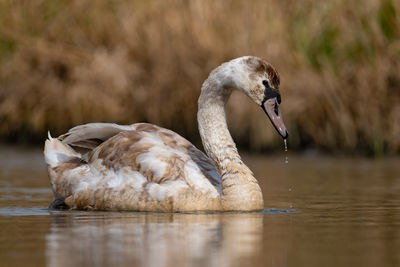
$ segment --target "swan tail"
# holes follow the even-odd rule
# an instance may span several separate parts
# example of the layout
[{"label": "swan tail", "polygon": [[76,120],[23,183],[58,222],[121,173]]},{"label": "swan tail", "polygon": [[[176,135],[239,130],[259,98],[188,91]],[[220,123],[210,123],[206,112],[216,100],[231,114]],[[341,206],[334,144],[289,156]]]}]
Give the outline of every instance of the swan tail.
[{"label": "swan tail", "polygon": [[48,171],[51,185],[55,199],[49,208],[62,209],[71,207],[65,200],[73,194],[73,189],[79,182],[81,178],[86,175],[85,168],[81,168],[87,165],[81,154],[75,151],[68,145],[64,144],[56,138],[52,138],[50,134],[45,142],[44,153],[45,160],[48,166]]},{"label": "swan tail", "polygon": [[45,143],[44,152],[45,160],[48,165],[53,168],[63,163],[74,162],[78,162],[82,160],[82,156],[67,145],[62,143],[61,141],[56,138],[52,138],[49,132],[48,134],[48,138]]}]

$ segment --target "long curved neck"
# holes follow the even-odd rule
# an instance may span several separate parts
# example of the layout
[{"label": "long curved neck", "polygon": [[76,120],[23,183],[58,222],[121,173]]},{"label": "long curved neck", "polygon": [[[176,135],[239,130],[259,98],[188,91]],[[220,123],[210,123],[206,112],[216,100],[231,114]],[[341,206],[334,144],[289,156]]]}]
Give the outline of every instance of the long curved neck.
[{"label": "long curved neck", "polygon": [[210,76],[203,85],[201,94],[198,103],[198,118],[199,130],[205,151],[215,164],[218,170],[222,180],[222,202],[224,210],[237,210],[246,211],[263,209],[263,200],[262,193],[257,181],[248,167],[242,161],[235,144],[229,132],[226,121],[225,107],[231,93],[232,89],[228,87],[223,87],[215,80]]}]

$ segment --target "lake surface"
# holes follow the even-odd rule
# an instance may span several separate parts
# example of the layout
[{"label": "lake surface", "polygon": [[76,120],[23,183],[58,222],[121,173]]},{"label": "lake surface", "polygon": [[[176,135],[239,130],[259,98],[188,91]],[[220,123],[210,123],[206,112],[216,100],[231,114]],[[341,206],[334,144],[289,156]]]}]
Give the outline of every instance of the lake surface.
[{"label": "lake surface", "polygon": [[52,196],[41,151],[37,149],[26,149],[2,146],[0,150],[0,266],[400,266],[400,158],[394,158],[378,160],[289,155],[289,163],[285,164],[285,155],[271,156],[261,156],[245,155],[244,159],[259,180],[264,194],[266,210],[256,213],[180,214],[117,212],[52,211],[46,208],[52,200]]}]

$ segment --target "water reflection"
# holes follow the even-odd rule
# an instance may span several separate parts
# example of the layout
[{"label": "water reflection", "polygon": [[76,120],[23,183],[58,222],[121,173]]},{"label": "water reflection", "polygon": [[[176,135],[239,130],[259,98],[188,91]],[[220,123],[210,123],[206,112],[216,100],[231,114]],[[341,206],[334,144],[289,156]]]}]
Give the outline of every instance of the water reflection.
[{"label": "water reflection", "polygon": [[[277,208],[266,210],[262,213],[232,214],[172,214],[62,211],[58,212],[45,210],[53,198],[50,190],[41,150],[34,153],[12,149],[5,150],[0,147],[0,266],[100,266],[104,265],[123,266],[267,266],[400,266],[400,171],[399,158],[377,160],[342,158],[316,158],[291,155],[289,164],[284,164],[283,157],[246,156],[245,160],[260,181],[266,208]],[[297,212],[290,213],[292,205]]]},{"label": "water reflection", "polygon": [[194,263],[200,266],[225,266],[240,265],[241,261],[255,257],[262,250],[263,232],[263,214],[259,213],[233,214],[165,214],[143,213],[116,213],[52,212],[52,220],[50,230],[46,237],[46,254],[48,266],[58,266],[91,265],[100,266],[107,265],[120,266],[124,265],[155,266],[186,266]]}]

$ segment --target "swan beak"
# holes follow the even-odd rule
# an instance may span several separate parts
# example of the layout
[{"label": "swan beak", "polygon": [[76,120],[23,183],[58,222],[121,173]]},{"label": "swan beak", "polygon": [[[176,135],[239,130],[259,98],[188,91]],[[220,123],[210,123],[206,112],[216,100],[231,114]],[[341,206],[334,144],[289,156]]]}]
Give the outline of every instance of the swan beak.
[{"label": "swan beak", "polygon": [[285,125],[284,124],[279,106],[279,104],[276,97],[272,98],[271,98],[264,101],[263,102],[261,106],[269,118],[275,128],[282,137],[283,139],[287,139],[288,137],[288,133]]}]

